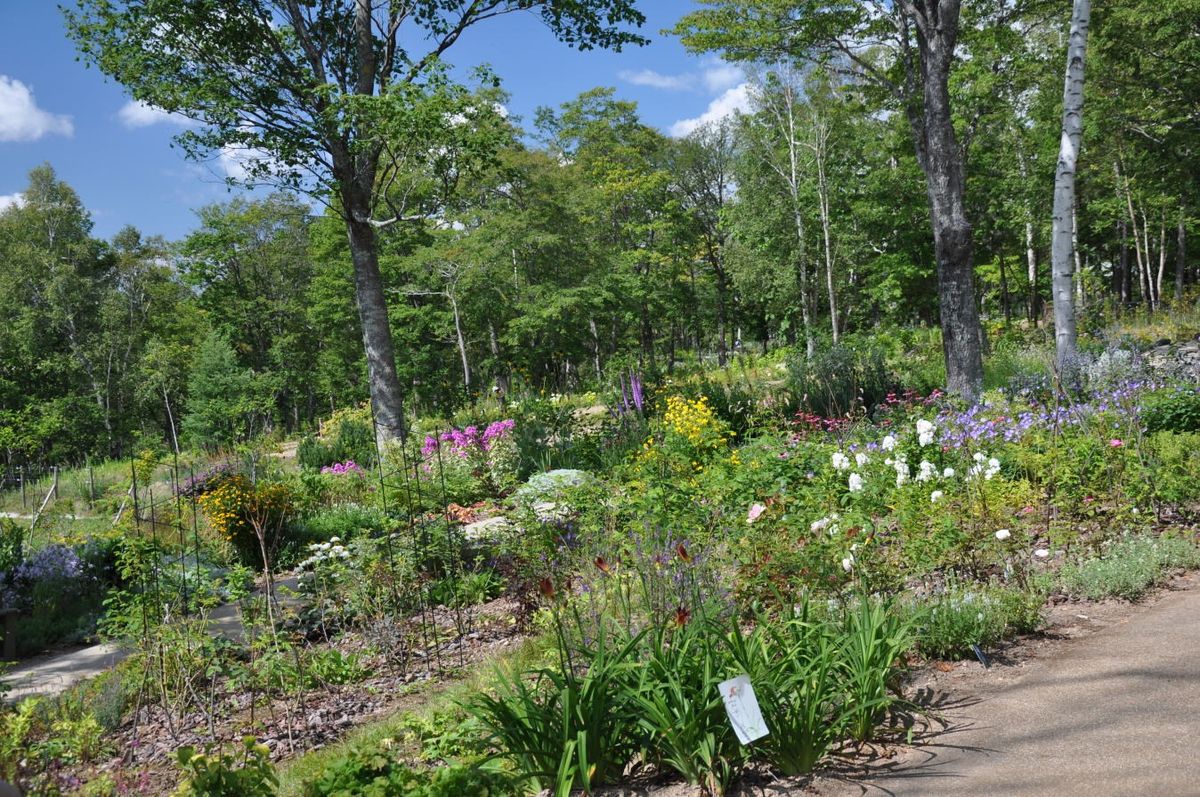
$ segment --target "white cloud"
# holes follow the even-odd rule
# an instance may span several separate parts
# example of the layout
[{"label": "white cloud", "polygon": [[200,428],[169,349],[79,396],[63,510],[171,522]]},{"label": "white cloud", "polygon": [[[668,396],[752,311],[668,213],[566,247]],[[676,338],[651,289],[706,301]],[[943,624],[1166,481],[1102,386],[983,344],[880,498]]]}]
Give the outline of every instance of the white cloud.
[{"label": "white cloud", "polygon": [[750,106],[750,87],[748,83],[744,82],[738,85],[728,89],[719,96],[710,102],[704,113],[697,117],[679,120],[672,125],[669,131],[673,137],[684,137],[705,124],[718,121],[739,112],[746,112]]},{"label": "white cloud", "polygon": [[736,87],[745,81],[745,75],[743,69],[735,65],[718,61],[713,61],[711,66],[704,69],[702,77],[705,85],[710,92],[723,92]]},{"label": "white cloud", "polygon": [[693,74],[667,75],[649,69],[637,70],[639,71],[623,70],[617,74],[621,79],[636,85],[673,91],[690,90],[694,88],[696,81]]},{"label": "white cloud", "polygon": [[24,196],[20,193],[0,195],[0,212],[3,212],[14,206],[19,207],[24,204]]},{"label": "white cloud", "polygon": [[[235,181],[242,182],[250,181],[255,182],[275,176],[282,176],[288,171],[280,162],[268,153],[260,149],[227,144],[218,152],[217,163],[221,172],[227,177]],[[266,173],[252,174],[259,167],[264,168]]]},{"label": "white cloud", "polygon": [[73,133],[73,124],[70,116],[49,113],[37,107],[32,89],[20,81],[0,74],[0,141],[31,141],[36,140],[48,134],[60,134],[70,137]]},{"label": "white cloud", "polygon": [[118,117],[123,126],[129,129],[141,128],[161,123],[167,123],[182,126],[188,126],[192,122],[187,118],[137,100],[129,100],[118,112]]},{"label": "white cloud", "polygon": [[254,150],[236,147],[232,145],[225,145],[218,154],[218,165],[225,176],[238,181],[245,180],[248,175],[250,165],[258,159]]}]

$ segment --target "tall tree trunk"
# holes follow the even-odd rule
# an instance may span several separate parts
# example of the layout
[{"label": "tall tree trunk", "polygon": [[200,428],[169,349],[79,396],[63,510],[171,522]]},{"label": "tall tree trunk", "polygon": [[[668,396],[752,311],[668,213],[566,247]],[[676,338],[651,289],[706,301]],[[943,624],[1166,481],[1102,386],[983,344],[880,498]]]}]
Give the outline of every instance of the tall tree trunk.
[{"label": "tall tree trunk", "polygon": [[1005,321],[1005,327],[1007,328],[1011,321],[1011,315],[1010,298],[1004,252],[1001,248],[998,254],[1002,309],[1003,316]]},{"label": "tall tree trunk", "polygon": [[368,383],[372,409],[380,442],[404,438],[403,394],[396,370],[394,348],[382,278],[378,262],[375,231],[364,215],[362,221],[352,218],[346,222],[355,277],[356,299],[367,362]]},{"label": "tall tree trunk", "polygon": [[[983,370],[983,337],[975,296],[972,229],[966,213],[964,157],[955,135],[948,83],[958,31],[960,4],[952,0],[922,3],[926,13],[926,25],[918,36],[924,81],[924,101],[919,123],[913,130],[919,162],[925,174],[937,265],[939,303],[948,390],[974,402],[982,392]],[[917,118],[915,113],[909,113],[910,121]]]},{"label": "tall tree trunk", "polygon": [[455,331],[456,342],[460,357],[465,390],[469,397],[471,389],[471,371],[459,309],[455,291],[452,289],[447,291],[446,295],[451,305]]},{"label": "tall tree trunk", "polygon": [[727,322],[728,282],[723,267],[714,267],[716,286],[717,338],[718,365],[724,367],[727,362]]},{"label": "tall tree trunk", "polygon": [[1115,285],[1114,290],[1121,300],[1121,306],[1129,304],[1129,230],[1123,217],[1117,224],[1117,237],[1121,242],[1120,246],[1117,251],[1117,269],[1114,278]]},{"label": "tall tree trunk", "polygon": [[1060,369],[1074,357],[1076,349],[1076,325],[1073,289],[1075,217],[1075,178],[1082,132],[1084,65],[1090,10],[1090,0],[1074,0],[1070,30],[1063,100],[1062,131],[1055,181],[1052,223],[1051,261],[1056,350],[1056,363]]},{"label": "tall tree trunk", "polygon": [[1033,225],[1031,221],[1026,221],[1024,226],[1025,232],[1027,275],[1028,301],[1027,311],[1029,319],[1036,327],[1039,315],[1037,280],[1037,264]]},{"label": "tall tree trunk", "polygon": [[[1038,289],[1037,290],[1038,269],[1032,204],[1027,196],[1024,200],[1024,241],[1025,245],[1027,300],[1027,318],[1036,327],[1040,313]],[[1023,182],[1028,182],[1030,178],[1026,159],[1023,151],[1018,146],[1017,155],[1020,176]]]},{"label": "tall tree trunk", "polygon": [[1073,236],[1072,241],[1074,256],[1075,287],[1076,293],[1076,313],[1083,311],[1086,307],[1085,264],[1082,258],[1079,242],[1079,229],[1077,213],[1077,208],[1073,207],[1072,212]]},{"label": "tall tree trunk", "polygon": [[1179,209],[1177,228],[1177,236],[1174,296],[1177,301],[1182,298],[1184,287],[1186,264],[1186,225],[1184,207],[1181,202]]},{"label": "tall tree trunk", "polygon": [[601,344],[597,326],[593,316],[589,316],[588,320],[589,328],[593,343],[593,364],[596,374],[597,379],[600,379],[602,375],[601,360]]},{"label": "tall tree trunk", "polygon": [[[488,322],[489,344],[496,370],[496,388],[504,397],[510,393],[510,380],[508,371],[501,360],[501,353],[494,321],[490,318]],[[591,330],[595,333],[594,323]]]},{"label": "tall tree trunk", "polygon": [[1161,304],[1163,286],[1167,257],[1167,227],[1164,211],[1161,215],[1160,220],[1160,229],[1158,259],[1158,267],[1155,282],[1155,296],[1156,304]]}]

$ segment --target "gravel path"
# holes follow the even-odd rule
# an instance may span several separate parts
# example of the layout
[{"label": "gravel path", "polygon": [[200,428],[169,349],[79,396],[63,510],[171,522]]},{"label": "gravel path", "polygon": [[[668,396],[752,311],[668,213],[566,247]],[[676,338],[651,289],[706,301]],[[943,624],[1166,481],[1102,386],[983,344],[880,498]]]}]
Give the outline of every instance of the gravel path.
[{"label": "gravel path", "polygon": [[[6,699],[11,702],[34,696],[51,697],[59,694],[80,681],[96,676],[113,667],[129,654],[115,643],[105,643],[55,655],[40,656],[21,662],[5,673],[3,680],[10,688]],[[214,610],[209,616],[212,633],[240,643],[243,633],[238,605],[226,604]],[[297,603],[294,593],[298,587],[296,577],[286,577],[275,580],[276,599],[284,608]]]},{"label": "gravel path", "polygon": [[1152,606],[1140,608],[1124,620],[1089,637],[1063,644],[1059,651],[989,688],[986,684],[971,694],[950,696],[959,705],[946,713],[948,728],[860,781],[818,783],[817,792],[825,797],[864,795],[986,797],[1014,795],[1029,797],[1148,795],[1159,797],[1200,795],[1200,614],[1200,589],[1170,593]]}]

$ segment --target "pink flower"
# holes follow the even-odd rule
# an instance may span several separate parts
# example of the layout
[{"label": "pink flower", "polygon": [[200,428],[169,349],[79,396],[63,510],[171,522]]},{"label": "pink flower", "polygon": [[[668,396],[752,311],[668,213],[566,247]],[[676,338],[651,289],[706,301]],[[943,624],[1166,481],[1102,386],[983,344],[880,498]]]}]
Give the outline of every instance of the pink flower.
[{"label": "pink flower", "polygon": [[1124,444],[1122,440],[1117,438],[1112,438],[1109,442],[1110,447],[1115,448],[1122,447]]},{"label": "pink flower", "polygon": [[762,514],[766,508],[765,506],[759,503],[754,503],[749,510],[747,518],[747,523],[754,523]]}]

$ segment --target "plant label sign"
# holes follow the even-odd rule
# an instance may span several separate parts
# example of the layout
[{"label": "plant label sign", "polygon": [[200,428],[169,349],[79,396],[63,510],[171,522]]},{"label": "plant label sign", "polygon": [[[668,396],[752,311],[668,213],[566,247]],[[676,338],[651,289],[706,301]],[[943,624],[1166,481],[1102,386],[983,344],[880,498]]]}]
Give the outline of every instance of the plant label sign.
[{"label": "plant label sign", "polygon": [[747,673],[719,683],[719,690],[731,724],[741,744],[745,745],[765,736],[769,733]]}]

